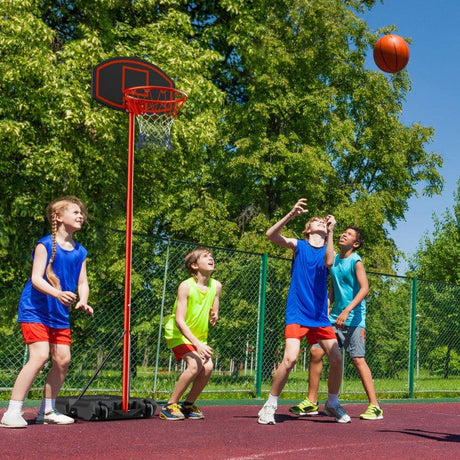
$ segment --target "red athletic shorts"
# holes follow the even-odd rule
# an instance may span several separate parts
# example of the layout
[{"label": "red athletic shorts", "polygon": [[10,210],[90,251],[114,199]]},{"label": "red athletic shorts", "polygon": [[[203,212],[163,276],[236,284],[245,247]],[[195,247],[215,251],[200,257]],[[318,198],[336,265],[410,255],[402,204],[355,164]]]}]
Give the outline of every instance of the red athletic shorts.
[{"label": "red athletic shorts", "polygon": [[336,335],[334,330],[332,326],[320,327],[308,327],[302,326],[298,324],[290,324],[285,326],[285,338],[292,338],[301,339],[305,337],[310,345],[317,343],[321,340],[336,339]]},{"label": "red athletic shorts", "polygon": [[191,352],[197,352],[196,347],[190,344],[182,344],[172,348],[172,350],[174,353],[176,361],[181,361],[184,355]]},{"label": "red athletic shorts", "polygon": [[62,344],[71,346],[71,333],[69,328],[63,329],[54,328],[38,323],[21,323],[22,332],[25,344],[29,344],[37,342],[48,342],[54,344]]}]

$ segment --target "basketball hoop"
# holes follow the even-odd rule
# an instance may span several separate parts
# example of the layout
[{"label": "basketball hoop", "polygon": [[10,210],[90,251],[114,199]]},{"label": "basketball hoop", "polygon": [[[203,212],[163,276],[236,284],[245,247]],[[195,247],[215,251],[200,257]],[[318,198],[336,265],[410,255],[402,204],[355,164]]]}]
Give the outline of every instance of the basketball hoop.
[{"label": "basketball hoop", "polygon": [[129,88],[123,91],[124,98],[123,98],[125,110],[129,113],[134,114],[139,126],[138,148],[144,144],[153,147],[165,148],[172,149],[170,133],[171,127],[176,117],[187,99],[187,95],[183,92],[171,87],[151,86],[140,86]]},{"label": "basketball hoop", "polygon": [[123,339],[122,386],[121,405],[123,416],[132,417],[140,413],[137,409],[140,404],[135,398],[130,398],[131,348],[131,292],[133,213],[134,151],[135,129],[136,117],[140,128],[139,141],[148,143],[161,148],[171,148],[170,132],[172,124],[187,98],[187,94],[174,89],[174,81],[162,69],[147,61],[138,58],[121,56],[108,59],[92,68],[91,95],[98,102],[112,109],[129,113],[127,169],[125,264]]}]

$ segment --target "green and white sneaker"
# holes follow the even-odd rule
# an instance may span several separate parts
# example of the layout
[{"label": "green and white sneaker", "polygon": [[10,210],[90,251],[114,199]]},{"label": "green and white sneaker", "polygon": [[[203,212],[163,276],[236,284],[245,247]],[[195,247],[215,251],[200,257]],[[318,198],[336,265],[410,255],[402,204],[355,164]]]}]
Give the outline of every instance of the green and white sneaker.
[{"label": "green and white sneaker", "polygon": [[318,403],[314,403],[307,398],[306,399],[302,401],[296,405],[289,408],[289,411],[293,414],[300,416],[317,415],[319,414],[318,410],[319,408]]},{"label": "green and white sneaker", "polygon": [[364,413],[360,415],[360,419],[367,420],[374,420],[383,419],[383,410],[378,406],[371,404],[369,404],[369,405]]}]

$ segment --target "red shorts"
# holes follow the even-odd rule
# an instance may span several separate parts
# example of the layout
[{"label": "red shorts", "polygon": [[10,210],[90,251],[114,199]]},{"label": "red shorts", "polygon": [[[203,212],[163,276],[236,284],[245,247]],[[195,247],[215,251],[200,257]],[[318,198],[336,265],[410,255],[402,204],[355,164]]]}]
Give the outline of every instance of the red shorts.
[{"label": "red shorts", "polygon": [[290,324],[285,326],[285,338],[291,338],[302,339],[304,336],[311,346],[321,340],[336,339],[336,335],[334,330],[332,326],[320,327],[308,327],[302,326],[298,324]]},{"label": "red shorts", "polygon": [[63,329],[54,328],[38,323],[21,323],[22,332],[25,344],[29,344],[37,342],[48,342],[54,344],[62,344],[71,346],[71,333],[69,328]]},{"label": "red shorts", "polygon": [[196,347],[190,344],[182,344],[172,348],[172,350],[174,353],[176,361],[181,361],[184,355],[191,352],[195,352],[197,351]]}]

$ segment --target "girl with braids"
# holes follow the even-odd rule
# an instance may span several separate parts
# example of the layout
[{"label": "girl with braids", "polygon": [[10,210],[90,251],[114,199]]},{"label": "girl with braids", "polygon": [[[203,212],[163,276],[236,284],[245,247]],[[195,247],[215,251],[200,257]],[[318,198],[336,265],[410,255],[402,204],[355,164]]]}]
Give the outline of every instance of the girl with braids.
[{"label": "girl with braids", "polygon": [[33,264],[30,278],[26,284],[21,296],[19,304],[18,321],[21,325],[24,340],[28,347],[29,359],[20,372],[13,388],[8,408],[1,421],[2,426],[8,428],[18,428],[27,427],[28,423],[23,417],[22,409],[24,401],[36,377],[51,356],[51,368],[47,376],[44,388],[44,395],[36,422],[38,424],[72,424],[75,420],[55,410],[55,400],[64,381],[70,361],[70,351],[71,337],[69,319],[69,307],[75,303],[75,309],[80,309],[92,316],[94,311],[88,304],[89,289],[86,272],[86,249],[73,239],[73,234],[80,229],[87,216],[86,206],[78,198],[70,196],[58,199],[48,204],[47,215],[53,232],[38,241],[32,253]]}]

